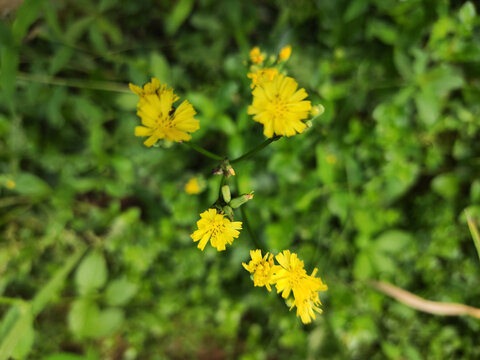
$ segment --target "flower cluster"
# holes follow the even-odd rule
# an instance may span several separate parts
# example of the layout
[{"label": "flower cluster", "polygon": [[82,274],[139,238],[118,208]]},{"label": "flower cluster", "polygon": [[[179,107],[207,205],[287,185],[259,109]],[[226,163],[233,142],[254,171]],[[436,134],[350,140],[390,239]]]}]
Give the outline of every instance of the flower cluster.
[{"label": "flower cluster", "polygon": [[[305,89],[299,88],[295,79],[286,75],[284,68],[286,61],[290,58],[292,50],[290,46],[286,46],[275,56],[270,56],[255,46],[250,52],[250,70],[247,76],[251,81],[253,100],[248,109],[248,114],[253,116],[253,120],[264,125],[263,134],[270,139],[236,159],[230,161],[227,157],[215,154],[195,144],[187,143],[190,148],[217,162],[217,166],[212,170],[212,174],[221,176],[218,199],[207,210],[200,214],[196,229],[190,236],[203,252],[208,243],[219,252],[223,251],[239,237],[243,222],[234,221],[234,211],[253,199],[253,191],[233,196],[227,183],[229,178],[237,174],[231,165],[249,158],[269,144],[283,136],[290,137],[303,132],[308,127],[305,121],[322,113],[324,108],[320,106],[312,106]],[[310,323],[315,317],[315,312],[322,313],[318,292],[327,290],[327,286],[316,276],[317,268],[308,276],[302,260],[288,250],[274,256],[267,252],[263,257],[260,249],[250,251],[251,259],[248,264],[242,263],[243,267],[252,274],[254,286],[265,286],[270,292],[273,285],[285,300],[291,298],[291,309],[296,307],[296,311],[303,323]],[[131,91],[138,95],[137,114],[141,120],[142,125],[135,128],[135,136],[148,137],[143,143],[148,147],[155,145],[159,140],[186,142],[191,139],[191,134],[200,128],[199,120],[195,119],[196,111],[186,99],[175,108],[174,104],[180,99],[173,90],[156,78],[141,87],[129,83]],[[203,178],[191,177],[184,186],[185,193],[193,195],[201,193],[205,185]]]},{"label": "flower cluster", "polygon": [[269,292],[271,289],[270,285],[276,285],[277,293],[281,293],[282,297],[287,299],[293,294],[293,299],[291,309],[296,306],[297,310],[296,313],[305,324],[310,323],[315,317],[315,312],[321,313],[322,311],[319,306],[321,303],[319,297],[318,292],[328,290],[327,285],[323,283],[321,279],[316,277],[317,269],[315,268],[309,276],[304,268],[304,262],[299,260],[296,254],[286,250],[279,254],[275,258],[279,265],[274,264],[273,255],[268,253],[263,258],[260,250],[250,250],[251,260],[248,264],[243,263],[244,268],[252,274],[254,286],[265,286]]},{"label": "flower cluster", "polygon": [[258,47],[253,48],[250,54],[251,61],[250,72],[246,75],[252,80],[251,84],[253,99],[252,105],[248,106],[248,114],[253,116],[253,120],[264,125],[264,136],[271,138],[274,136],[285,136],[289,137],[303,132],[307,127],[304,121],[310,117],[312,110],[312,106],[310,101],[306,99],[308,95],[304,88],[298,89],[298,84],[293,78],[286,76],[282,73],[284,63],[288,60],[291,54],[292,50],[290,46],[286,46],[279,53],[277,57],[273,56],[268,57],[268,60],[264,61],[265,56],[260,51]]}]

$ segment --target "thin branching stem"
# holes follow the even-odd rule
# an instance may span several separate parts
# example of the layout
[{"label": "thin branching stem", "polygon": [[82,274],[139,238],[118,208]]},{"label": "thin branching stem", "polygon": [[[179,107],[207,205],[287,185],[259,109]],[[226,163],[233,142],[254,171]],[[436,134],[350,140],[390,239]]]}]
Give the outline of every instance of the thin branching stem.
[{"label": "thin branching stem", "polygon": [[198,145],[194,143],[190,142],[183,142],[183,143],[192,149],[200,153],[205,156],[217,161],[221,161],[225,158],[221,156],[209,151]]},{"label": "thin branching stem", "polygon": [[256,154],[256,153],[260,151],[271,143],[280,139],[282,137],[280,136],[275,136],[273,137],[268,139],[250,151],[239,157],[230,161],[230,164],[233,164],[249,158]]}]

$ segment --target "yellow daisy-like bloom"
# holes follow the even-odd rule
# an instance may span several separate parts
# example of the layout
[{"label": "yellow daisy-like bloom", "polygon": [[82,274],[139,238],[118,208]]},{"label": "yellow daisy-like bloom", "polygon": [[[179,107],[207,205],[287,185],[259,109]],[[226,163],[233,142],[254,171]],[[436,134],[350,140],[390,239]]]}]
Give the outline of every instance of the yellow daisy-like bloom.
[{"label": "yellow daisy-like bloom", "polygon": [[308,276],[304,267],[304,262],[298,259],[297,254],[292,253],[288,250],[286,250],[276,256],[276,261],[280,264],[281,268],[273,277],[277,289],[277,293],[282,293],[282,298],[288,298],[293,289],[295,297],[297,295],[303,298],[309,296],[308,292],[304,294],[300,291],[304,288],[299,286],[302,280],[307,276]]},{"label": "yellow daisy-like bloom", "polygon": [[290,45],[286,45],[288,46],[283,47],[279,53],[279,57],[278,55],[279,61],[284,61],[288,60],[291,54],[292,50],[291,46]]},{"label": "yellow daisy-like bloom", "polygon": [[199,121],[193,118],[196,112],[191,104],[186,100],[181,103],[176,110],[172,104],[180,98],[174,94],[173,89],[161,84],[158,79],[154,78],[142,88],[132,84],[129,84],[131,90],[140,97],[137,107],[137,114],[141,119],[143,126],[137,126],[135,129],[135,136],[149,137],[144,143],[147,147],[151,147],[160,139],[164,139],[177,142],[182,141],[187,141],[191,139],[191,133],[199,129]]},{"label": "yellow daisy-like bloom", "polygon": [[264,135],[270,138],[276,135],[292,136],[298,133],[302,133],[307,127],[303,120],[308,118],[312,106],[310,101],[303,100],[308,96],[304,88],[297,90],[299,84],[292,78],[280,74],[274,77],[272,81],[267,81],[257,85],[253,91],[253,103],[248,108],[248,114],[254,115],[253,119],[258,122],[264,124]]},{"label": "yellow daisy-like bloom", "polygon": [[264,257],[262,257],[260,248],[256,250],[250,250],[251,261],[247,264],[242,262],[243,267],[248,271],[253,274],[254,286],[258,286],[260,287],[265,286],[269,292],[271,290],[271,284],[274,284],[273,278],[273,274],[281,268],[277,265],[274,265],[273,254],[266,253]]},{"label": "yellow daisy-like bloom", "polygon": [[[297,309],[296,315],[301,317],[302,322],[305,324],[310,323],[312,318],[315,319],[315,312],[322,313],[320,307],[321,303],[318,294],[319,291],[324,291],[328,290],[327,285],[323,283],[321,279],[315,277],[317,271],[316,267],[312,273],[312,274],[302,279],[296,289],[293,290],[294,292],[295,299],[292,308],[296,305]],[[296,292],[299,295],[295,295]]]},{"label": "yellow daisy-like bloom", "polygon": [[259,47],[255,47],[251,49],[250,54],[250,58],[252,62],[256,64],[260,64],[263,62],[264,58],[263,54],[261,52]]},{"label": "yellow daisy-like bloom", "polygon": [[216,248],[218,251],[222,251],[226,249],[226,244],[232,244],[234,238],[238,238],[240,232],[238,230],[242,230],[242,222],[232,222],[226,218],[224,214],[220,214],[214,209],[210,209],[200,214],[201,219],[197,223],[198,230],[195,231],[191,236],[194,242],[199,241],[198,247],[203,251],[209,240],[212,246]]},{"label": "yellow daisy-like bloom", "polygon": [[277,255],[276,259],[282,268],[273,276],[278,293],[282,292],[282,298],[288,298],[291,293],[293,293],[294,301],[291,308],[297,306],[297,316],[300,316],[303,323],[307,323],[311,322],[311,318],[315,319],[315,311],[321,314],[322,310],[318,307],[321,305],[318,295],[318,291],[325,291],[329,288],[324,284],[320,278],[316,278],[317,269],[315,268],[310,276],[305,271],[303,261],[299,260],[296,254],[292,253],[287,249],[284,252]]},{"label": "yellow daisy-like bloom", "polygon": [[256,86],[265,82],[266,81],[271,81],[273,80],[275,76],[279,74],[278,70],[274,68],[263,68],[265,69],[260,69],[256,72],[248,73],[247,76],[248,78],[252,79],[251,87],[252,89]]},{"label": "yellow daisy-like bloom", "polygon": [[187,193],[193,195],[200,193],[201,189],[200,185],[196,177],[193,177],[186,183],[184,188]]}]

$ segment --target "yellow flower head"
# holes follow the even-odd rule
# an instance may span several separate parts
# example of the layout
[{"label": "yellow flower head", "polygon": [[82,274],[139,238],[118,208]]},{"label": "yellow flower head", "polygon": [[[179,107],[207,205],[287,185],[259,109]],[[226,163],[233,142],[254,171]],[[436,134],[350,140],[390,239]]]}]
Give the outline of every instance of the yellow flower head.
[{"label": "yellow flower head", "polygon": [[305,324],[310,323],[312,318],[315,319],[315,312],[322,313],[322,311],[319,307],[321,304],[318,294],[319,291],[324,291],[328,290],[327,285],[323,283],[321,279],[315,277],[317,270],[316,267],[311,275],[302,278],[294,291],[294,295],[295,299],[292,307],[297,306],[297,311],[296,315],[301,317],[302,322]]},{"label": "yellow flower head", "polygon": [[248,108],[248,114],[254,115],[253,119],[258,122],[264,124],[264,135],[270,138],[275,134],[277,135],[292,136],[305,130],[307,126],[302,120],[308,118],[311,108],[311,102],[304,100],[308,95],[304,89],[297,90],[298,86],[297,82],[292,78],[280,74],[274,77],[272,81],[267,81],[257,85],[253,91],[253,103]]},{"label": "yellow flower head", "polygon": [[239,231],[242,227],[242,222],[232,222],[226,218],[224,214],[220,214],[214,209],[210,209],[200,214],[201,219],[197,223],[198,230],[195,231],[191,236],[194,242],[199,241],[198,247],[203,251],[209,240],[212,246],[216,248],[218,251],[222,251],[226,249],[225,244],[232,244],[233,240],[239,236]]},{"label": "yellow flower head", "polygon": [[256,64],[260,64],[263,62],[264,58],[263,54],[261,52],[259,47],[255,47],[251,49],[250,54],[250,58],[252,62]]},{"label": "yellow flower head", "polygon": [[193,177],[186,183],[184,188],[187,193],[192,195],[197,194],[201,192],[201,188],[197,178],[195,177]]},{"label": "yellow flower head", "polygon": [[141,119],[143,126],[137,126],[135,129],[135,136],[149,137],[144,143],[147,147],[151,147],[160,139],[164,139],[177,142],[182,141],[187,141],[191,139],[190,133],[199,129],[199,121],[193,118],[196,112],[191,104],[186,100],[181,103],[176,110],[172,104],[180,98],[174,94],[173,89],[169,88],[165,85],[161,85],[159,79],[153,78],[150,84],[148,83],[142,88],[132,84],[129,84],[131,90],[140,97],[139,103],[137,105],[137,114]]},{"label": "yellow flower head", "polygon": [[267,290],[271,292],[271,288],[270,284],[274,284],[273,278],[273,274],[280,268],[278,265],[274,265],[273,254],[266,253],[264,257],[262,257],[260,248],[256,250],[251,250],[250,255],[252,260],[248,264],[242,263],[243,267],[248,271],[253,274],[254,286],[266,286]]},{"label": "yellow flower head", "polygon": [[278,55],[279,61],[284,61],[288,60],[291,54],[292,50],[291,46],[290,45],[286,45],[288,46],[283,47],[279,53],[279,57]]},{"label": "yellow flower head", "polygon": [[278,70],[274,68],[262,68],[264,69],[260,69],[256,72],[246,74],[248,78],[252,79],[251,88],[253,89],[254,87],[267,81],[271,81],[273,80],[275,76],[279,74]]},{"label": "yellow flower head", "polygon": [[276,256],[276,260],[282,268],[274,274],[274,280],[276,284],[277,292],[278,293],[282,292],[282,298],[288,298],[293,289],[294,297],[301,289],[299,286],[301,281],[307,276],[306,270],[304,268],[304,262],[298,259],[297,254],[292,253],[288,250],[286,250]]},{"label": "yellow flower head", "polygon": [[15,188],[16,186],[16,182],[11,179],[7,179],[5,183],[5,187],[10,190]]}]

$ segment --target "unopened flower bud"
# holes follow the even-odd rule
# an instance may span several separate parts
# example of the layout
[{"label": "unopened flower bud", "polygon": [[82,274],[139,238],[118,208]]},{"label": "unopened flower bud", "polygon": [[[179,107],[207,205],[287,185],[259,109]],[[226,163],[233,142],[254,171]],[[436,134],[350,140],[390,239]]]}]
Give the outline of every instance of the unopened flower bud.
[{"label": "unopened flower bud", "polygon": [[231,194],[230,189],[228,185],[224,185],[221,189],[224,201],[228,204],[231,200]]},{"label": "unopened flower bud", "polygon": [[319,104],[320,105],[313,106],[311,111],[311,115],[314,117],[316,117],[322,115],[324,113],[325,109],[323,105]]},{"label": "unopened flower bud", "polygon": [[228,204],[234,209],[238,208],[250,200],[253,199],[253,192],[252,192],[248,194],[243,194],[240,196],[231,200],[232,201]]}]

